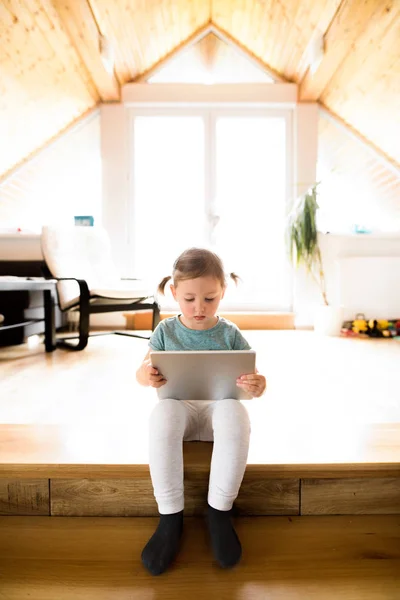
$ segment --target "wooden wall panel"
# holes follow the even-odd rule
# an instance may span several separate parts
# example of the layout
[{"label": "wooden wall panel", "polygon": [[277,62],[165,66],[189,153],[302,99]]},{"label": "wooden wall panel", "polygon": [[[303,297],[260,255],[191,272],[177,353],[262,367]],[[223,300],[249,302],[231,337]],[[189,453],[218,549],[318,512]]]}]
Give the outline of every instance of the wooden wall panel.
[{"label": "wooden wall panel", "polygon": [[306,52],[310,41],[315,35],[325,32],[336,12],[341,0],[329,0],[325,2],[315,2],[311,0],[266,0],[262,2],[255,0],[213,0],[211,17],[213,23],[228,33],[272,69],[280,73],[286,80],[298,82],[302,77],[307,67],[306,60]]},{"label": "wooden wall panel", "polygon": [[[300,100],[319,100],[382,151],[398,165],[400,161],[400,112],[397,107],[400,94],[400,75],[398,65],[400,50],[400,3],[392,0],[365,0],[358,2],[351,0],[334,0],[323,2],[288,0],[213,0],[211,17],[213,23],[243,47],[263,61],[266,66],[288,81],[302,82],[300,93]],[[325,43],[325,56],[315,74],[309,70],[309,44],[315,38],[324,34]]]},{"label": "wooden wall panel", "polygon": [[79,56],[81,56],[95,84],[100,96],[100,98],[103,102],[112,101],[118,101],[120,96],[119,85],[113,73],[107,71],[101,59],[99,44],[99,32],[97,24],[93,16],[88,0],[54,0],[58,12]]},{"label": "wooden wall panel", "polygon": [[0,61],[0,136],[2,142],[0,146],[0,175],[8,171],[23,159],[42,146],[68,125],[98,102],[99,96],[87,70],[71,44],[70,40],[61,23],[58,14],[50,0],[6,0],[0,4],[0,43],[2,50]]},{"label": "wooden wall panel", "polygon": [[[171,0],[113,0],[4,0],[0,5],[0,138],[3,142],[0,147],[0,176],[6,174],[87,112],[100,101],[116,101],[119,97],[119,85],[138,78],[204,30],[210,23],[231,42],[246,50],[280,78],[302,82],[300,93],[301,100],[317,99],[385,153],[397,166],[400,162],[400,112],[398,108],[400,81],[398,58],[400,51],[400,3],[396,0],[327,0],[321,3],[310,0]],[[308,47],[313,37],[325,33],[326,55],[315,75],[308,70]],[[98,45],[98,30],[105,34],[115,53],[115,75],[107,73],[100,59]],[[221,53],[211,44],[203,53],[209,60],[220,61],[225,71],[228,67]],[[379,187],[386,190],[393,183],[383,172]]]},{"label": "wooden wall panel", "polygon": [[240,491],[239,495],[235,503],[238,514],[259,516],[268,515],[300,515],[300,480],[295,478],[289,479],[267,479],[253,476],[250,474],[245,474]]},{"label": "wooden wall panel", "polygon": [[309,101],[318,99],[334,74],[348,54],[352,52],[353,47],[373,16],[379,3],[382,5],[381,0],[366,0],[361,9],[358,3],[353,0],[343,0],[340,5],[339,9],[333,19],[324,36],[325,54],[316,72],[308,71],[303,79],[299,95],[300,99]]},{"label": "wooden wall panel", "polygon": [[[158,512],[153,493],[150,477],[145,478],[97,480],[80,479],[74,480],[51,479],[51,515],[56,516],[157,516]],[[238,514],[253,515],[299,515],[299,479],[269,480],[245,475],[236,504]],[[208,474],[197,474],[193,477],[185,477],[185,516],[203,516],[207,504],[208,478]]]},{"label": "wooden wall panel", "polygon": [[[400,478],[324,479],[278,479],[270,480],[245,474],[238,499],[235,503],[235,513],[239,515],[313,515],[400,514]],[[51,493],[49,495],[49,479],[0,480],[0,515],[53,516],[156,516],[158,512],[149,477],[131,479],[103,480],[73,479],[69,480],[57,479],[50,480]],[[208,484],[208,475],[198,474],[185,479],[185,516],[202,516],[206,508]]]},{"label": "wooden wall panel", "polygon": [[339,68],[333,76],[320,97],[322,103],[370,140],[400,166],[400,112],[399,108],[400,88],[400,71],[399,67],[400,45],[400,2],[386,2],[378,2],[379,7],[371,17]]},{"label": "wooden wall panel", "polygon": [[50,480],[51,492],[51,516],[157,516],[157,507],[154,499],[150,477],[125,480],[99,480],[77,479],[72,480],[54,479]]},{"label": "wooden wall panel", "polygon": [[32,479],[14,480],[0,479],[0,515],[6,515],[10,516],[14,515],[37,516],[45,516],[50,514],[49,509],[49,479]]},{"label": "wooden wall panel", "polygon": [[320,515],[335,514],[339,515],[350,514],[400,514],[400,478],[378,478],[374,479],[303,479],[301,483],[301,515]]},{"label": "wooden wall panel", "polygon": [[146,0],[136,0],[129,2],[122,0],[116,0],[112,3],[107,0],[90,0],[93,11],[100,28],[109,39],[116,51],[116,72],[119,82],[124,83],[131,81],[157,63],[188,38],[196,31],[208,23],[210,19],[210,4],[201,0],[163,0],[159,2],[150,2]]},{"label": "wooden wall panel", "polygon": [[325,34],[343,0],[327,0],[323,2],[300,2],[296,17],[290,32],[290,37],[284,44],[285,52],[281,60],[281,68],[283,73],[287,79],[300,82],[308,67],[309,55],[309,45],[318,37]]},{"label": "wooden wall panel", "polygon": [[213,23],[223,31],[227,32],[230,36],[263,60],[271,69],[276,69],[276,65],[272,61],[273,42],[272,38],[272,28],[275,23],[273,15],[276,8],[279,2],[271,2],[261,3],[251,0],[213,0],[212,5],[211,19]]}]

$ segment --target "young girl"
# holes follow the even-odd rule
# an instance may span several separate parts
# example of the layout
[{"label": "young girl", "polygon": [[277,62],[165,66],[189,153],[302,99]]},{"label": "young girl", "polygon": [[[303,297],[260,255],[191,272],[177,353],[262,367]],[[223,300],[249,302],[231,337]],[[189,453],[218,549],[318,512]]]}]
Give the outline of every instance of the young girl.
[{"label": "young girl", "polygon": [[[214,556],[222,568],[233,567],[241,558],[241,545],[231,522],[230,514],[233,503],[238,494],[245,470],[249,446],[250,426],[247,411],[239,401],[231,399],[199,402],[178,401],[171,398],[160,401],[156,406],[150,418],[150,445],[149,460],[151,477],[160,516],[158,527],[142,552],[142,563],[155,576],[165,571],[177,554],[183,526],[184,493],[182,441],[214,441],[209,482],[208,501],[208,524]],[[178,302],[181,312],[178,316],[161,321],[151,336],[149,344],[150,348],[137,372],[137,381],[144,386],[160,387],[166,383],[162,374],[151,366],[150,351],[225,350],[245,350],[251,348],[235,324],[215,314],[227,288],[222,262],[218,256],[205,249],[191,248],[182,253],[174,263],[171,289],[174,299]],[[258,373],[241,375],[236,384],[254,397],[260,397],[266,389],[266,378]],[[159,285],[159,291],[163,294],[166,283],[172,277],[165,277]],[[229,274],[236,282],[237,275]]]}]

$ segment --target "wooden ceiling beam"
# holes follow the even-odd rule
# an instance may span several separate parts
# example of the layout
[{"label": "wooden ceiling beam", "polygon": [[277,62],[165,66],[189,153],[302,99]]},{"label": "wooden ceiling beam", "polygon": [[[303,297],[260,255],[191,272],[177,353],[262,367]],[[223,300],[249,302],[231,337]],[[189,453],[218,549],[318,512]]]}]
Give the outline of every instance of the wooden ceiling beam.
[{"label": "wooden ceiling beam", "polygon": [[377,18],[376,12],[386,11],[386,3],[381,0],[364,0],[361,7],[359,0],[343,0],[324,36],[325,54],[317,70],[312,74],[309,68],[301,83],[299,91],[299,100],[304,101],[313,101],[318,100],[334,75],[358,39],[363,33],[372,17]]},{"label": "wooden ceiling beam", "polygon": [[114,73],[109,73],[101,60],[99,45],[99,35],[105,33],[100,31],[91,8],[90,0],[53,0],[61,20],[70,37],[71,42],[84,63],[98,91],[100,97],[103,102],[119,101],[120,97],[120,87]]}]

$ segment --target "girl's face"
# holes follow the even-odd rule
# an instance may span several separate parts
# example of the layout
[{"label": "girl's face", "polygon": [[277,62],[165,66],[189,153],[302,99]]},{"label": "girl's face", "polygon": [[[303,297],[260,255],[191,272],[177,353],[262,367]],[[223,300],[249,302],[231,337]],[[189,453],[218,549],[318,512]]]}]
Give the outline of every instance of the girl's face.
[{"label": "girl's face", "polygon": [[178,303],[182,312],[181,321],[185,326],[191,329],[204,330],[213,327],[217,322],[216,312],[217,312],[220,302],[224,295],[225,289],[221,285],[219,280],[209,276],[206,276],[182,281],[177,286],[171,285],[170,288],[175,299]]}]

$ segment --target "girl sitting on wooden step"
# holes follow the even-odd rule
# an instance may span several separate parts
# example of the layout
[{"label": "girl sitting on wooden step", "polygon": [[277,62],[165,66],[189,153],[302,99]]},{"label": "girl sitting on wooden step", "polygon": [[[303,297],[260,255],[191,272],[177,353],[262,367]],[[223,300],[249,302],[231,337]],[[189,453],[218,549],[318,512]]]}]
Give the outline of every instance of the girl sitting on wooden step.
[{"label": "girl sitting on wooden step", "polygon": [[[233,567],[241,558],[241,545],[231,521],[231,510],[240,488],[247,462],[250,434],[249,417],[244,405],[233,399],[197,402],[164,399],[158,402],[150,417],[150,445],[149,460],[151,477],[160,516],[158,527],[142,552],[142,563],[155,576],[165,571],[178,553],[183,526],[184,495],[183,472],[183,441],[214,441],[210,473],[208,497],[208,524],[214,556],[222,568]],[[167,382],[160,373],[151,365],[150,351],[225,350],[249,350],[249,346],[236,325],[216,314],[227,287],[222,262],[218,256],[206,249],[192,248],[182,253],[174,263],[172,278],[171,291],[181,310],[179,315],[161,321],[150,338],[149,349],[137,373],[137,380],[141,385],[159,388]],[[242,376],[236,383],[253,397],[260,397],[267,387],[265,377],[257,372]],[[164,278],[158,287],[162,294],[170,276]],[[232,272],[229,276],[236,282],[238,277]]]}]

